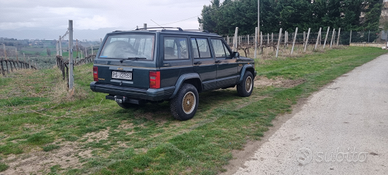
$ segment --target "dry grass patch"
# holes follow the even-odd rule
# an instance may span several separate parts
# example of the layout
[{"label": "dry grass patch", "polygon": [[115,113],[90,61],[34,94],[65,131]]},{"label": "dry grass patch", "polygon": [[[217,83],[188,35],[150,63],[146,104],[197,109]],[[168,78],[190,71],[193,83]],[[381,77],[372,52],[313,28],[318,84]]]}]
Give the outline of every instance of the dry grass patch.
[{"label": "dry grass patch", "polygon": [[254,83],[255,87],[259,88],[271,86],[277,87],[290,88],[294,87],[301,84],[305,82],[307,80],[301,79],[293,80],[285,79],[281,77],[277,77],[272,79],[268,79],[267,77],[263,76],[257,76]]}]

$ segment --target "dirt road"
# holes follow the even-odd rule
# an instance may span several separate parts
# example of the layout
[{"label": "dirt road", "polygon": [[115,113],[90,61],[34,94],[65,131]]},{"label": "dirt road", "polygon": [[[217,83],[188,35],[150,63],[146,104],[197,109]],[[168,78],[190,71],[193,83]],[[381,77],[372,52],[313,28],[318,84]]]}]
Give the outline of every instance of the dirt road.
[{"label": "dirt road", "polygon": [[282,124],[252,155],[244,164],[233,172],[237,175],[255,174],[388,174],[388,55],[384,55],[338,78],[332,83],[310,97],[301,108],[292,114],[291,118]]}]

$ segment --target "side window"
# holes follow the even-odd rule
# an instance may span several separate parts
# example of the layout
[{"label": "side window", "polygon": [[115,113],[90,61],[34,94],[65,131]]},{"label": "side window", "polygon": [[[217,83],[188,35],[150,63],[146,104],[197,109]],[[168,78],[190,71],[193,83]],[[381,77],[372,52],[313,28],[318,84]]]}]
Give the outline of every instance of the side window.
[{"label": "side window", "polygon": [[225,51],[225,57],[227,58],[231,58],[231,54],[227,47],[225,43],[222,43],[223,46]]},{"label": "side window", "polygon": [[211,58],[211,56],[209,44],[207,39],[203,38],[196,38],[191,40],[192,42],[193,52],[194,58]]},{"label": "side window", "polygon": [[211,40],[215,56],[215,57],[220,58],[225,58],[226,56],[226,54],[224,46],[221,40],[217,39],[213,39]]},{"label": "side window", "polygon": [[197,43],[195,38],[192,38],[191,41],[192,47],[193,57],[196,58],[201,58],[199,56],[199,52]]},{"label": "side window", "polygon": [[165,37],[164,40],[164,58],[165,60],[184,59],[188,59],[188,47],[187,38],[169,37]]}]

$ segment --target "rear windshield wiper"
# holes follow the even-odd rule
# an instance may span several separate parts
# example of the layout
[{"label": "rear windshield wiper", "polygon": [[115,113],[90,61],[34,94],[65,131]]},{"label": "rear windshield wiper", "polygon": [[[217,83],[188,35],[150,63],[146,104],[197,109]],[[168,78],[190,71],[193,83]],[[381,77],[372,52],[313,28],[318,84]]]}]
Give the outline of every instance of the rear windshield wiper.
[{"label": "rear windshield wiper", "polygon": [[139,59],[143,60],[148,58],[142,57],[130,57],[120,60],[121,63],[123,63],[123,61],[128,60],[136,60],[134,61],[139,60],[141,60]]}]

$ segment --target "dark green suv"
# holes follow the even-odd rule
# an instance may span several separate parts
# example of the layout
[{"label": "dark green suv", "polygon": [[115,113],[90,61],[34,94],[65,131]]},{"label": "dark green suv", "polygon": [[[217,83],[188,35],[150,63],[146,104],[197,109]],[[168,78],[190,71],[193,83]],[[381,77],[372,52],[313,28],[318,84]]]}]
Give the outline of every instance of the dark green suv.
[{"label": "dark green suv", "polygon": [[166,100],[170,101],[170,108],[174,117],[179,120],[186,120],[190,119],[195,115],[199,102],[199,92],[223,88],[235,87],[237,84],[237,91],[239,95],[245,97],[250,96],[253,90],[254,78],[256,74],[254,67],[254,60],[249,58],[240,57],[237,52],[232,52],[221,36],[212,33],[204,32],[193,32],[185,31],[179,28],[174,29],[166,28],[157,29],[148,28],[147,30],[139,29],[132,31],[117,31],[107,34],[94,62],[93,72],[94,80],[90,85],[91,90],[95,92],[107,93],[106,99],[115,100],[120,107],[126,108],[148,102],[161,102]]}]

